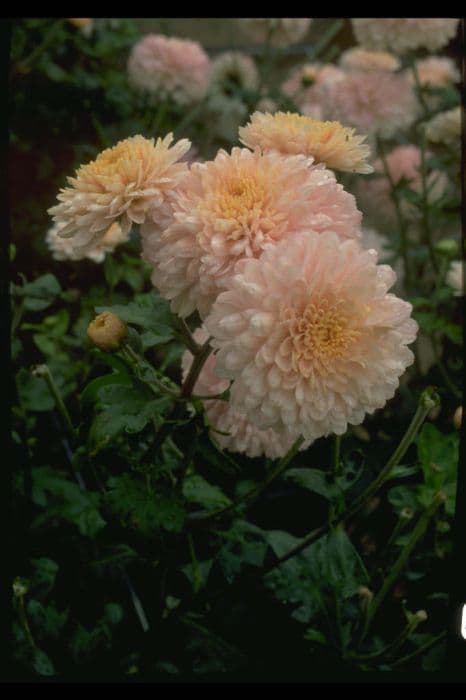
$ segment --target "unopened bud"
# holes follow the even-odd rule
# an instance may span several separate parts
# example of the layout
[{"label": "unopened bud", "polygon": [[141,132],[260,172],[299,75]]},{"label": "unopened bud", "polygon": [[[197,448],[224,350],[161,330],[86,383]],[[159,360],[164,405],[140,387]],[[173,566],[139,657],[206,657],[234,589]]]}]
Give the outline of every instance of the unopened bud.
[{"label": "unopened bud", "polygon": [[438,417],[440,413],[440,406],[436,406],[430,411],[428,415],[428,419],[431,421],[435,421]]},{"label": "unopened bud", "polygon": [[121,321],[119,317],[109,311],[100,314],[89,324],[87,334],[93,344],[102,350],[108,352],[118,350],[126,339],[128,334],[128,329],[125,323]]},{"label": "unopened bud", "polygon": [[89,26],[93,24],[93,19],[91,18],[68,18],[68,22],[74,26],[80,29],[82,29]]},{"label": "unopened bud", "polygon": [[454,414],[453,418],[453,422],[454,426],[457,430],[461,430],[462,420],[462,406],[458,406]]},{"label": "unopened bud", "polygon": [[25,595],[28,591],[28,587],[27,582],[23,579],[22,579],[18,577],[14,580],[13,585],[13,592],[15,597],[21,597]]},{"label": "unopened bud", "polygon": [[420,405],[425,409],[429,411],[440,405],[440,398],[434,387],[427,387],[422,393],[420,399]]},{"label": "unopened bud", "polygon": [[428,615],[426,611],[424,610],[418,610],[414,615],[414,616],[418,623],[424,622],[428,619]]},{"label": "unopened bud", "polygon": [[400,517],[404,519],[409,520],[413,518],[414,514],[414,512],[412,508],[408,507],[404,507],[401,511],[400,513]]},{"label": "unopened bud", "polygon": [[366,586],[363,586],[359,587],[358,592],[359,597],[361,606],[365,607],[366,606],[371,602],[374,596],[373,592],[367,587]]},{"label": "unopened bud", "polygon": [[455,240],[451,239],[445,239],[436,243],[434,247],[435,250],[438,254],[453,258],[458,256],[459,250],[458,244]]}]

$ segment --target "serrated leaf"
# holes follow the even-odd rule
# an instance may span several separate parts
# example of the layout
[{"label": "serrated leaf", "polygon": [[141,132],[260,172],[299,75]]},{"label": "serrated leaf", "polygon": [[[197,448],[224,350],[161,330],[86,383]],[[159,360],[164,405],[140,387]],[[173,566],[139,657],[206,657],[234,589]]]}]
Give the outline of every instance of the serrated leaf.
[{"label": "serrated leaf", "polygon": [[338,492],[338,488],[333,484],[329,483],[326,472],[317,469],[301,468],[296,468],[285,471],[284,478],[292,480],[304,488],[320,495],[329,500],[335,497]]},{"label": "serrated leaf", "polygon": [[39,649],[35,649],[33,659],[33,666],[35,670],[39,675],[46,676],[51,676],[55,675],[55,669],[53,664],[51,660],[45,652]]},{"label": "serrated leaf", "polygon": [[38,278],[34,281],[26,284],[19,288],[16,288],[16,293],[20,296],[24,297],[24,304],[26,309],[33,311],[45,310],[55,299],[61,292],[61,287],[58,281],[54,275],[49,273]]},{"label": "serrated leaf", "polygon": [[227,506],[232,502],[222,491],[218,486],[212,485],[201,476],[197,474],[189,475],[184,481],[183,486],[183,494],[189,502],[197,503],[202,505],[208,510],[213,510]]}]

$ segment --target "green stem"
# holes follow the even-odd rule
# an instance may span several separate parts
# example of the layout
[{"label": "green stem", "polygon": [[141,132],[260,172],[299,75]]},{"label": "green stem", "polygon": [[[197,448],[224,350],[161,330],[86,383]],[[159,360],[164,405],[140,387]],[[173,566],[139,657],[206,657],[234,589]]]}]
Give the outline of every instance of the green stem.
[{"label": "green stem", "polygon": [[432,241],[432,233],[430,225],[429,212],[429,208],[427,184],[427,177],[425,161],[425,133],[423,128],[422,130],[420,147],[421,153],[421,172],[422,194],[422,211],[423,233],[423,241],[427,248],[432,266],[437,282],[438,270],[438,264],[436,259]]},{"label": "green stem", "polygon": [[314,44],[311,55],[309,57],[310,59],[314,60],[319,56],[338,33],[344,24],[344,20],[338,19],[329,25],[328,29],[322,34],[320,39]]},{"label": "green stem", "polygon": [[60,26],[63,25],[66,20],[64,19],[57,19],[49,29],[44,38],[41,44],[25,59],[19,63],[21,70],[23,70],[36,60],[45,50],[51,43],[54,38],[57,31]]},{"label": "green stem", "polygon": [[355,501],[352,507],[342,514],[336,523],[323,525],[313,530],[299,543],[284,555],[277,559],[275,563],[266,568],[264,573],[275,568],[300,552],[329,531],[332,527],[336,527],[355,515],[362,507],[368,499],[372,497],[375,493],[390,476],[393,469],[400,461],[412,443],[429,412],[439,403],[439,398],[430,386],[421,395],[417,410],[405,434],[394,452],[378,476],[369,486]]},{"label": "green stem", "polygon": [[385,657],[390,654],[393,654],[405,641],[409,636],[417,627],[420,623],[420,621],[415,619],[409,622],[403,629],[399,635],[387,645],[378,651],[365,654],[352,654],[351,658],[358,661],[363,661],[379,659],[381,657]]},{"label": "green stem", "polygon": [[193,355],[198,355],[202,347],[195,341],[193,336],[185,320],[176,316],[176,320],[179,328],[175,329],[178,336]]},{"label": "green stem", "polygon": [[197,354],[194,357],[191,367],[181,388],[181,397],[188,399],[190,398],[200,373],[205,363],[212,351],[212,347],[210,345],[210,337],[199,349]]},{"label": "green stem", "polygon": [[[146,359],[139,356],[127,342],[120,348],[120,352],[123,356],[133,367],[141,380],[148,384],[158,395],[159,391],[177,399],[179,396],[179,390],[171,388],[162,382],[159,378],[155,369]],[[151,378],[147,379],[147,372],[150,372]],[[157,388],[156,392],[151,385],[154,384]],[[163,377],[169,382],[168,378]]]},{"label": "green stem", "polygon": [[38,648],[33,638],[28,621],[24,604],[24,598],[21,594],[18,599],[18,610],[20,621],[25,633],[27,639],[29,644],[34,652],[36,652]]},{"label": "green stem", "polygon": [[446,638],[447,632],[443,630],[442,632],[412,652],[398,659],[392,663],[392,668],[400,665],[423,653],[439,642]]},{"label": "green stem", "polygon": [[341,464],[340,455],[342,435],[334,435],[332,443],[332,463],[333,473],[335,477],[339,476],[341,472]]},{"label": "green stem", "polygon": [[11,338],[13,338],[16,331],[20,324],[25,307],[25,299],[23,298],[17,306],[12,320],[11,329]]},{"label": "green stem", "polygon": [[243,503],[248,503],[253,500],[274,480],[285,470],[298,451],[300,447],[304,442],[304,438],[300,436],[287,453],[277,464],[274,468],[269,471],[265,479],[252,489],[242,496],[238,498],[229,505],[214,511],[199,511],[188,515],[189,520],[206,520],[235,511],[238,506]]},{"label": "green stem", "polygon": [[40,376],[44,378],[51,393],[54,399],[59,412],[71,437],[74,439],[76,436],[76,431],[71,420],[71,418],[49,368],[45,363],[35,368],[33,372],[36,376]]},{"label": "green stem", "polygon": [[391,175],[385,153],[381,138],[377,135],[376,139],[377,149],[380,155],[384,169],[384,173],[389,183],[391,190],[391,196],[394,204],[399,227],[400,237],[400,250],[405,272],[406,291],[409,292],[411,285],[411,272],[407,250],[408,246],[407,231],[405,221],[402,213],[401,206],[395,184]]},{"label": "green stem", "polygon": [[426,103],[424,98],[423,91],[420,81],[415,60],[410,61],[410,67],[413,74],[414,79],[418,98],[424,112],[424,117],[430,116],[430,111]]},{"label": "green stem", "polygon": [[193,539],[191,533],[188,533],[188,542],[192,565],[193,583],[193,589],[194,593],[198,592],[201,586],[202,582],[202,578],[197,558],[195,552]]},{"label": "green stem", "polygon": [[418,541],[422,538],[426,531],[431,518],[442,503],[444,503],[445,497],[443,493],[439,492],[434,499],[431,504],[420,516],[415,526],[407,543],[391,568],[389,574],[385,579],[381,588],[371,603],[361,638],[362,643],[369,630],[372,622],[385,597],[392,587],[400,575]]}]

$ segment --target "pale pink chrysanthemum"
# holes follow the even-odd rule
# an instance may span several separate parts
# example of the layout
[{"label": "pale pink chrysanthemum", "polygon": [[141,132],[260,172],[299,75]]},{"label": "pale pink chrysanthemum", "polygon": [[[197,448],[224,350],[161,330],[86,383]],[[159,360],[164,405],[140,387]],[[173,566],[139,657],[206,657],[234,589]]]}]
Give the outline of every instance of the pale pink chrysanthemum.
[{"label": "pale pink chrysanthemum", "polygon": [[273,150],[285,154],[300,154],[314,158],[315,162],[323,163],[330,169],[366,174],[372,172],[374,168],[366,162],[370,154],[370,149],[364,142],[366,137],[356,135],[354,129],[345,127],[338,122],[323,121],[295,113],[278,112],[273,115],[256,111],[252,115],[248,124],[239,129],[240,142],[252,149],[258,147],[264,152]]},{"label": "pale pink chrysanthemum", "polygon": [[391,264],[396,275],[396,281],[393,289],[398,290],[402,289],[402,284],[404,280],[404,271],[402,259],[399,256],[395,262],[391,262],[394,252],[390,245],[390,240],[389,236],[373,228],[366,226],[362,226],[362,232],[361,245],[364,250],[375,249],[378,255],[378,262],[382,264]]},{"label": "pale pink chrysanthemum", "polygon": [[301,155],[284,156],[275,152],[261,154],[259,150],[253,151],[234,147],[230,155],[221,149],[213,161],[192,165],[189,174],[179,187],[173,207],[174,222],[163,232],[143,230],[143,253],[146,260],[154,265],[152,280],[163,296],[172,301],[172,310],[182,316],[188,316],[196,307],[204,318],[239,258],[259,257],[265,248],[298,231],[312,229],[318,232],[331,229],[342,239],[359,237],[361,217],[354,198],[338,184],[333,173],[321,166],[312,166],[312,159]]},{"label": "pale pink chrysanthemum", "polygon": [[248,55],[238,51],[228,51],[220,54],[212,61],[212,65],[210,77],[210,90],[216,92],[224,93],[231,95],[236,88],[253,91],[257,89],[259,84],[259,74],[254,60]]},{"label": "pale pink chrysanthemum", "polygon": [[409,317],[413,306],[388,292],[396,277],[390,266],[376,264],[377,256],[375,250],[363,251],[357,241],[342,241],[332,232],[317,234],[310,232],[296,234],[274,247],[266,250],[259,259],[239,262],[225,292],[219,295],[205,324],[216,350],[216,374],[233,381],[230,392],[232,405],[260,428],[282,429],[311,440],[333,433],[344,434],[348,424],[361,424],[366,414],[383,407],[396,391],[401,376],[415,357],[406,346],[416,338],[417,323]]},{"label": "pale pink chrysanthemum", "polygon": [[[459,82],[460,78],[460,73],[454,61],[446,57],[436,56],[432,56],[416,62],[415,66],[420,85],[434,87],[444,87]],[[415,78],[412,71],[407,71],[408,80],[415,85]]]},{"label": "pale pink chrysanthemum", "polygon": [[320,98],[320,93],[319,86],[337,82],[345,78],[345,72],[332,64],[308,63],[296,68],[289,77],[281,86],[281,91],[287,96],[303,111],[304,106],[318,106]]},{"label": "pale pink chrysanthemum", "polygon": [[208,89],[211,64],[209,57],[198,42],[154,34],[149,34],[144,37],[133,47],[128,62],[128,76],[130,84],[136,89],[149,95],[158,101],[169,97],[179,104],[186,105],[199,101],[204,97]]},{"label": "pale pink chrysanthemum", "polygon": [[327,84],[321,87],[319,100],[326,118],[343,122],[367,134],[377,134],[388,139],[400,130],[407,128],[414,122],[419,110],[418,103],[412,86],[404,76],[380,70],[368,71],[355,70],[349,72],[343,80],[333,84]]},{"label": "pale pink chrysanthemum", "polygon": [[170,147],[174,136],[170,133],[162,140],[147,139],[139,135],[119,142],[113,147],[102,151],[94,161],[80,167],[76,172],[76,177],[68,177],[70,187],[63,188],[57,197],[60,203],[48,210],[60,230],[59,236],[74,237],[75,251],[84,254],[97,246],[113,223],[118,222],[124,237],[128,234],[133,223],[142,224],[148,217],[151,221],[164,222],[169,215],[169,201],[175,189],[188,171],[187,164],[178,162],[189,149],[191,144],[187,139],[182,139]]},{"label": "pale pink chrysanthemum", "polygon": [[298,43],[306,34],[313,20],[309,18],[246,18],[237,20],[241,29],[248,38],[255,43],[260,44],[269,41],[271,46],[276,47],[286,47],[292,44]]},{"label": "pale pink chrysanthemum", "polygon": [[[355,184],[355,192],[358,201],[365,215],[371,223],[379,222],[383,228],[393,229],[397,222],[395,206],[391,194],[391,187],[388,179],[385,175],[384,165],[381,159],[377,159],[374,163],[374,172],[380,176],[366,181],[362,187],[360,183]],[[419,193],[422,191],[421,162],[421,151],[417,146],[411,145],[397,146],[386,156],[387,168],[394,185],[398,185],[402,180],[406,180],[406,186]],[[431,204],[440,198],[445,192],[448,186],[448,179],[445,173],[435,170],[428,174],[427,178],[428,200]],[[419,210],[406,199],[402,199],[401,207],[404,216],[409,220],[413,220],[419,217]]]},{"label": "pale pink chrysanthemum", "polygon": [[60,226],[55,224],[49,229],[46,235],[46,244],[51,251],[54,259],[59,260],[65,260],[78,261],[87,258],[97,263],[103,262],[107,254],[113,252],[117,246],[127,241],[129,235],[123,235],[119,224],[114,222],[93,249],[89,249],[84,253],[80,250],[75,248],[74,238],[64,238],[59,235]]},{"label": "pale pink chrysanthemum", "polygon": [[460,158],[461,152],[461,107],[459,106],[452,109],[441,112],[434,116],[431,120],[427,122],[425,132],[429,142],[444,144],[451,146],[457,146],[456,152]]},{"label": "pale pink chrysanthemum", "polygon": [[454,296],[464,296],[464,278],[465,276],[464,271],[465,265],[464,261],[452,261],[449,268],[448,272],[446,276],[446,282],[454,291]]},{"label": "pale pink chrysanthemum", "polygon": [[352,20],[353,29],[358,42],[365,47],[379,51],[388,50],[400,54],[420,48],[426,48],[431,51],[435,51],[443,47],[456,35],[459,19],[454,18],[359,18]]},{"label": "pale pink chrysanthemum", "polygon": [[[257,457],[264,455],[271,459],[276,459],[285,455],[292,446],[296,438],[283,431],[276,431],[272,429],[261,430],[254,425],[240,412],[231,406],[229,402],[217,398],[211,399],[202,398],[202,403],[211,428],[210,437],[220,448],[233,452],[243,453],[250,457]],[[229,388],[230,382],[217,376],[215,372],[216,358],[212,353],[205,362],[194,387],[194,394],[202,397],[217,396]],[[193,357],[187,349],[182,358],[183,379],[185,379],[192,363]],[[209,336],[202,327],[195,331],[194,338],[199,344],[205,343]],[[301,446],[301,451],[309,446],[310,440]]]},{"label": "pale pink chrysanthemum", "polygon": [[357,46],[344,51],[339,58],[339,63],[344,69],[351,70],[381,70],[391,72],[398,70],[401,65],[400,60],[395,56],[387,52],[381,51],[371,51],[361,47]]}]

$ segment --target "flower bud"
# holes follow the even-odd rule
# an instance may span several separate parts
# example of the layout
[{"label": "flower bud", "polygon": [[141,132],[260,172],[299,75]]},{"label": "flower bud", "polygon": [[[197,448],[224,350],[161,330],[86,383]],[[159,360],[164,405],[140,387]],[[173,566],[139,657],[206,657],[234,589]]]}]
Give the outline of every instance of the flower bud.
[{"label": "flower bud", "polygon": [[434,387],[427,387],[422,393],[420,399],[420,404],[423,408],[427,410],[431,410],[440,405],[440,398]]},{"label": "flower bud", "polygon": [[28,591],[28,585],[25,579],[22,579],[18,577],[13,581],[13,592],[15,597],[21,597],[25,595]]},{"label": "flower bud", "polygon": [[428,618],[427,612],[424,610],[418,610],[415,614],[414,616],[418,623],[420,623],[426,621]]},{"label": "flower bud", "polygon": [[82,29],[89,26],[93,24],[93,19],[91,18],[68,18],[68,22],[74,26],[80,29]]},{"label": "flower bud", "polygon": [[459,250],[458,244],[455,240],[451,239],[445,239],[440,241],[435,244],[435,250],[438,254],[453,258],[458,256]]},{"label": "flower bud", "polygon": [[369,588],[365,586],[361,586],[358,590],[359,599],[360,605],[363,608],[367,607],[371,602],[374,596],[373,592]]},{"label": "flower bud", "polygon": [[454,426],[457,430],[461,430],[462,420],[462,406],[458,406],[454,414],[453,418],[453,422]]},{"label": "flower bud", "polygon": [[93,344],[102,350],[108,352],[118,350],[126,339],[128,334],[128,329],[125,323],[121,321],[119,317],[109,311],[100,314],[89,324],[87,334]]}]

